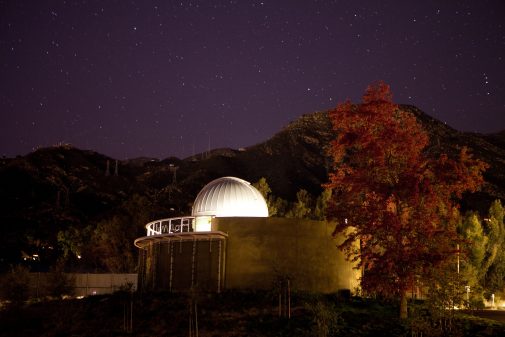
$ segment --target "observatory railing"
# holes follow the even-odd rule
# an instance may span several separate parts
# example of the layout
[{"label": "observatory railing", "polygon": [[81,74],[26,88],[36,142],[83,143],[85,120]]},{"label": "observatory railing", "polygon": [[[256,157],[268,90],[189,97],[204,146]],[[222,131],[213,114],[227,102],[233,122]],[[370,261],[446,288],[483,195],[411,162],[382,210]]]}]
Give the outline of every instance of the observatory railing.
[{"label": "observatory railing", "polygon": [[171,234],[187,232],[193,232],[194,230],[193,225],[195,217],[177,217],[175,218],[169,218],[156,220],[149,223],[145,226],[147,230],[147,236],[157,235],[164,234]]}]

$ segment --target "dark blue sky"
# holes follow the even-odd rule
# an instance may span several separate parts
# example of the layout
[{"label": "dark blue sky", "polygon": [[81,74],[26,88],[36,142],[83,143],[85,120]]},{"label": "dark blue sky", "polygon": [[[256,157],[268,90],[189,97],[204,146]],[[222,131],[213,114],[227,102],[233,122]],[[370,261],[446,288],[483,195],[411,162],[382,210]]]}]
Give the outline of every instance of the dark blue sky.
[{"label": "dark blue sky", "polygon": [[212,147],[244,147],[266,140],[288,123],[303,114],[331,108],[346,99],[358,101],[370,81],[383,80],[391,85],[396,102],[414,105],[460,131],[494,132],[505,129],[505,7],[504,1],[180,1],[0,1],[0,154],[11,156],[27,153],[40,146],[48,146],[62,142],[103,153],[119,159],[147,156],[162,158],[173,156],[185,157]]}]

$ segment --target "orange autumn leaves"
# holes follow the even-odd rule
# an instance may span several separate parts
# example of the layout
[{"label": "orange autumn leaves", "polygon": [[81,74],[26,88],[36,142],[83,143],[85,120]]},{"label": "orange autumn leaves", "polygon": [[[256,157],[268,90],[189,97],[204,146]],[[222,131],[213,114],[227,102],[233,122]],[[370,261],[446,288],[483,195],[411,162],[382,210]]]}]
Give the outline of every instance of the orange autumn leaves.
[{"label": "orange autumn leaves", "polygon": [[[473,158],[464,147],[457,159],[443,155],[435,159],[427,156],[425,150],[429,142],[428,135],[413,115],[400,109],[393,101],[389,86],[381,81],[367,88],[361,104],[341,103],[329,114],[336,136],[331,148],[334,165],[334,169],[326,186],[333,190],[333,197],[329,207],[328,215],[337,221],[336,231],[346,233],[347,238],[339,247],[365,270],[361,283],[364,289],[389,295],[400,294],[407,289],[409,280],[424,269],[435,266],[452,254],[458,241],[455,226],[457,205],[455,201],[466,191],[476,191],[483,183],[482,174],[488,165]],[[358,240],[362,247],[357,252],[355,244]]]}]

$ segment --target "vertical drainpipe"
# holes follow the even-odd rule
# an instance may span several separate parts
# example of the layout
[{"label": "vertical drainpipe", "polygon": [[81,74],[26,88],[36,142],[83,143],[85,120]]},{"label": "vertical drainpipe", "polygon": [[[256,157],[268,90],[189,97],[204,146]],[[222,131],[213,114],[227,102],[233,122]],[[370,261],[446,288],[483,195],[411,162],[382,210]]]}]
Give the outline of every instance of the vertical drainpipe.
[{"label": "vertical drainpipe", "polygon": [[169,282],[169,289],[171,293],[172,291],[173,273],[173,245],[171,242],[171,240],[169,240],[170,258],[170,265]]},{"label": "vertical drainpipe", "polygon": [[140,249],[139,256],[139,263],[138,271],[139,273],[137,277],[137,290],[141,292],[142,292],[144,287],[145,281],[145,267],[146,265],[145,260],[146,256],[145,251],[145,247]]},{"label": "vertical drainpipe", "polygon": [[217,285],[217,293],[220,293],[221,289],[221,252],[222,246],[221,241],[222,241],[221,239],[217,241],[219,241],[218,260],[218,266]]},{"label": "vertical drainpipe", "polygon": [[195,283],[194,281],[195,279],[195,264],[196,242],[196,238],[194,238],[193,244],[192,257],[192,261],[191,278],[191,285],[192,289]]},{"label": "vertical drainpipe", "polygon": [[40,277],[40,272],[37,272],[36,288],[36,297],[38,301],[39,298],[39,293]]}]

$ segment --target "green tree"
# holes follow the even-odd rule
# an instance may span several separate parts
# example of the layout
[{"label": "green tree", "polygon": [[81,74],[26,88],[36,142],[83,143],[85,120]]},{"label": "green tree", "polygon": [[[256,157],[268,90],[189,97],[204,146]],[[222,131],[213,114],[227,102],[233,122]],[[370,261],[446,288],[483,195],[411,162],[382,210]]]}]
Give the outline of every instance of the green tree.
[{"label": "green tree", "polygon": [[286,215],[288,207],[289,206],[287,201],[279,197],[270,196],[268,201],[269,207],[269,215],[271,216],[275,216],[282,217]]},{"label": "green tree", "polygon": [[[489,216],[491,219],[495,219],[498,223],[502,225],[504,224],[505,210],[500,200],[495,200],[491,205],[489,211]],[[503,230],[503,226],[501,229]]]},{"label": "green tree", "polygon": [[300,189],[297,193],[297,200],[294,204],[290,211],[289,210],[285,217],[292,218],[301,218],[299,219],[309,218],[311,214],[312,203],[313,203],[311,195],[304,189]]},{"label": "green tree", "polygon": [[467,241],[461,245],[460,266],[460,278],[465,287],[471,292],[465,295],[465,299],[469,301],[466,305],[482,303],[483,283],[487,267],[484,262],[489,241],[477,213],[473,212],[468,212],[462,219],[460,227],[461,236]]},{"label": "green tree", "polygon": [[[419,336],[457,336],[462,335],[455,323],[455,308],[461,308],[464,303],[464,296],[465,290],[464,286],[466,282],[457,271],[457,260],[453,258],[445,261],[436,268],[429,269],[423,278],[423,285],[429,288],[427,295],[427,299],[421,306],[428,309],[429,315],[423,315],[419,313],[414,313],[413,321],[411,322],[413,330]],[[419,324],[419,317],[426,324]]]},{"label": "green tree", "polygon": [[332,190],[327,188],[325,188],[317,199],[316,201],[316,205],[313,214],[313,218],[316,220],[326,220],[326,215],[328,204],[331,199],[332,195]]},{"label": "green tree", "polygon": [[475,271],[483,279],[485,274],[487,271],[484,261],[489,240],[488,236],[485,233],[477,213],[473,212],[468,212],[463,219],[461,229],[463,237],[468,241],[466,248],[462,248],[462,251],[465,252],[468,258],[468,262],[475,267]]},{"label": "green tree", "polygon": [[58,244],[63,252],[63,259],[66,260],[72,255],[79,258],[82,254],[83,248],[90,239],[90,232],[91,228],[89,227],[83,229],[79,229],[73,226],[69,226],[66,230],[62,230],[58,232],[57,236],[57,240]]},{"label": "green tree", "polygon": [[273,216],[277,215],[279,210],[278,210],[276,202],[276,198],[272,195],[272,191],[266,179],[267,178],[261,177],[258,181],[252,185],[261,193],[267,204],[269,215],[269,216]]},{"label": "green tree", "polygon": [[261,177],[257,182],[252,184],[262,195],[265,199],[266,201],[271,194],[271,192],[272,192],[270,187],[266,179],[267,178]]},{"label": "green tree", "polygon": [[505,211],[500,201],[496,199],[490,207],[488,217],[484,222],[485,227],[489,240],[488,248],[486,252],[486,258],[484,262],[485,268],[485,287],[491,294],[499,291],[503,291],[505,284],[505,253],[503,247],[505,243],[505,232],[504,215]]}]

